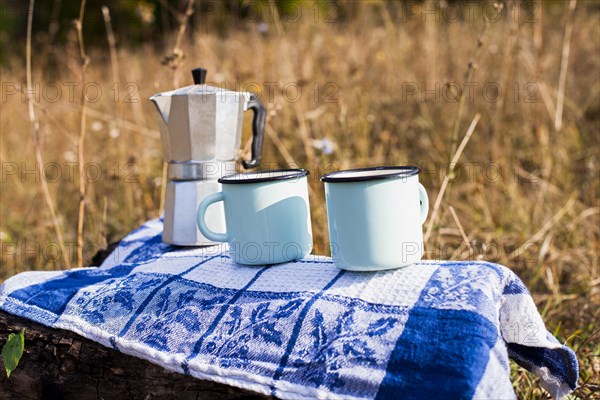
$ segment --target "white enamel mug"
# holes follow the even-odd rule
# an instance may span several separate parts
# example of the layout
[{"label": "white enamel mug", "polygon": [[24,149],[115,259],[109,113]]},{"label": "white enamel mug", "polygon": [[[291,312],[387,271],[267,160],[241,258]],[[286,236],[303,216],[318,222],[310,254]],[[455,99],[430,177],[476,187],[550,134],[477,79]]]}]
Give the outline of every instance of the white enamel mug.
[{"label": "white enamel mug", "polygon": [[372,271],[392,269],[412,264],[422,258],[424,251],[422,225],[426,220],[429,205],[427,193],[418,180],[419,168],[411,166],[394,166],[357,169],[335,172],[324,175],[321,179],[324,182],[332,257],[336,265],[341,269],[357,271]]},{"label": "white enamel mug", "polygon": [[[307,179],[308,171],[303,169],[289,169],[287,170],[273,170],[227,175],[217,180],[222,186],[222,191],[208,196],[199,204],[197,211],[197,223],[199,229],[205,237],[212,241],[229,243],[229,254],[235,262],[248,265],[258,265],[282,263],[302,258],[310,253],[313,247]],[[212,203],[223,202],[224,207],[226,231],[221,233],[211,231],[206,225],[205,216],[207,209]]]}]

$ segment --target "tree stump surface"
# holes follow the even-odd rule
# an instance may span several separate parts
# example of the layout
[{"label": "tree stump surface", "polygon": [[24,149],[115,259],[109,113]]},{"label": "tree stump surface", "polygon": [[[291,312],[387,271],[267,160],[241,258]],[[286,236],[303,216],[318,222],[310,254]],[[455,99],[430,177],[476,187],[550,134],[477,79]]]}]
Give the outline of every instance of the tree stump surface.
[{"label": "tree stump surface", "polygon": [[25,327],[25,341],[24,352],[18,366],[8,379],[3,367],[0,372],[0,399],[15,400],[43,399],[54,400],[111,400],[115,399],[140,400],[246,399],[266,399],[270,397],[218,383],[198,379],[190,376],[169,371],[159,366],[142,359],[124,354],[99,344],[69,331],[49,328],[35,322],[0,311],[0,346],[4,345],[9,334],[16,333]]}]

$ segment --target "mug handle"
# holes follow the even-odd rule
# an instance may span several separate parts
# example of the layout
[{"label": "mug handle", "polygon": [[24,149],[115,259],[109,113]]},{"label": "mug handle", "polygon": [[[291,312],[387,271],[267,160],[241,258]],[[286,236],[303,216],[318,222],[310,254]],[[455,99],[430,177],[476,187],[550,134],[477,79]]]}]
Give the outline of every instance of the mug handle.
[{"label": "mug handle", "polygon": [[229,242],[229,236],[227,232],[223,233],[218,233],[210,230],[206,224],[205,219],[205,215],[208,207],[212,204],[220,201],[224,201],[224,197],[223,192],[218,192],[209,195],[201,201],[197,209],[196,221],[199,229],[202,234],[208,239],[215,242]]},{"label": "mug handle", "polygon": [[419,183],[419,187],[420,207],[420,216],[421,224],[424,224],[428,216],[429,202],[427,193],[424,187],[421,183]]}]

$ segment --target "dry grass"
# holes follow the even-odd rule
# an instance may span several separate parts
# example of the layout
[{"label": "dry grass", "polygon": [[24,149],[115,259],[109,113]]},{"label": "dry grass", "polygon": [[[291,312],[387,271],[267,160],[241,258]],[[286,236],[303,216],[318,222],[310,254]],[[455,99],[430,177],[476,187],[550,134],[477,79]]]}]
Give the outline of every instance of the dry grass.
[{"label": "dry grass", "polygon": [[[428,258],[478,258],[505,264],[515,271],[529,287],[550,331],[577,351],[581,367],[579,398],[592,397],[600,381],[600,274],[598,268],[600,228],[599,130],[600,126],[600,32],[597,9],[592,2],[579,2],[574,12],[564,87],[561,72],[569,3],[559,2],[546,7],[535,23],[518,22],[511,16],[485,26],[480,12],[472,22],[454,23],[416,18],[400,24],[394,10],[379,2],[355,4],[351,23],[314,23],[312,14],[294,24],[282,18],[268,25],[268,32],[261,33],[257,24],[246,22],[222,35],[201,28],[175,46],[185,55],[174,70],[160,64],[164,54],[149,45],[127,47],[125,37],[116,46],[117,63],[105,49],[85,49],[91,61],[85,70],[85,79],[103,89],[98,101],[87,103],[85,155],[87,174],[83,256],[89,258],[108,242],[115,241],[147,219],[159,216],[163,166],[155,112],[147,97],[172,87],[173,82],[191,83],[190,69],[201,65],[209,70],[208,80],[233,88],[252,83],[270,109],[263,168],[295,164],[311,169],[312,220],[317,252],[327,253],[327,231],[323,192],[319,176],[332,169],[374,165],[419,164],[425,172],[420,176],[433,201],[448,172],[454,132],[458,129],[460,139],[477,113],[482,117],[452,173],[428,241]],[[18,93],[3,98],[0,123],[2,174],[1,205],[2,279],[28,269],[61,269],[64,265],[38,175],[34,174],[36,158],[26,102]],[[75,30],[69,43],[33,54],[33,80],[47,96],[55,96],[48,82],[61,84],[62,97],[53,103],[43,96],[34,102],[48,184],[72,263],[76,265],[77,220],[80,195],[76,163],[81,87],[74,87],[74,97],[69,99],[67,82],[80,82],[80,57]],[[535,377],[515,367],[513,377],[520,398],[544,397]],[[2,82],[24,83],[24,50],[7,58],[10,63],[1,67]],[[463,84],[467,75],[478,84],[472,98],[459,102],[446,100],[456,87],[448,82]],[[313,139],[331,139],[336,145],[334,153],[326,155],[313,146]],[[120,77],[119,101],[115,103],[114,74]],[[439,100],[432,93],[424,96],[422,82],[429,91],[438,85]],[[557,102],[562,108],[560,129],[556,129]],[[50,57],[59,61],[59,69],[47,68]],[[292,102],[297,87],[302,89],[300,100]],[[165,48],[173,48],[176,36],[165,42]],[[280,90],[288,83],[287,98]]]}]

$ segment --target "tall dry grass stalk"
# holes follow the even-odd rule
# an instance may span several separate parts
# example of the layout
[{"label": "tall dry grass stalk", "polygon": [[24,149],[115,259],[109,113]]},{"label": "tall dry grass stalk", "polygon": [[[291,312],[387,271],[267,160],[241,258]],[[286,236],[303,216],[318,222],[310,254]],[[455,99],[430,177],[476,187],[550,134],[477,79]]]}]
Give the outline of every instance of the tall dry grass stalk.
[{"label": "tall dry grass stalk", "polygon": [[[112,26],[110,11],[107,6],[101,6],[102,13],[105,25],[107,40],[109,48],[112,82],[117,91],[121,86],[121,82],[118,55],[116,47],[116,42]],[[109,133],[111,137],[119,137],[121,132],[121,101],[115,101],[113,112],[114,112],[114,119],[108,121],[112,130]],[[108,198],[105,196],[104,198],[101,229],[101,239],[107,246],[106,233],[106,222],[108,207]],[[126,197],[129,207],[133,206],[132,196],[129,186],[126,190]],[[120,146],[118,151],[120,160],[126,159]]]},{"label": "tall dry grass stalk", "polygon": [[[460,95],[454,120],[450,150],[450,160],[452,160],[454,156],[458,142],[458,138],[464,107],[467,97],[464,91]],[[474,73],[477,68],[477,62],[479,59],[483,45],[485,36],[491,24],[486,20],[484,29],[480,36],[477,39],[475,52],[468,64],[467,71],[465,77],[465,82],[471,83],[473,78]],[[502,9],[502,4],[495,5],[496,9]]]},{"label": "tall dry grass stalk", "polygon": [[449,168],[445,176],[435,201],[434,205],[424,237],[424,242],[426,245],[430,238],[434,225],[437,221],[439,211],[443,197],[453,176],[454,170],[457,164],[479,121],[481,116],[478,112],[473,119],[464,137],[452,158]]},{"label": "tall dry grass stalk", "polygon": [[27,102],[29,119],[33,128],[33,132],[36,166],[37,170],[40,176],[40,183],[45,201],[51,216],[52,223],[66,268],[71,268],[69,253],[67,251],[55,207],[44,174],[44,164],[42,156],[39,130],[40,125],[35,113],[33,98],[30,97],[32,92],[32,66],[31,45],[32,23],[35,0],[30,0],[29,4],[27,26],[26,55]]},{"label": "tall dry grass stalk", "polygon": [[554,123],[555,128],[558,132],[562,127],[563,110],[565,97],[565,91],[567,75],[568,63],[570,51],[572,31],[573,31],[573,14],[576,8],[577,0],[570,0],[568,8],[564,39],[562,49],[561,65],[558,88],[556,111]]},{"label": "tall dry grass stalk", "polygon": [[[84,226],[86,195],[86,184],[84,146],[86,133],[87,101],[84,90],[82,90],[80,101],[80,122],[77,149],[78,174],[79,178],[79,201],[77,231],[77,265],[80,269],[84,264],[84,257],[83,253],[84,243],[83,230]],[[84,87],[86,83],[86,71],[89,61],[86,55],[83,34],[83,19],[85,10],[86,0],[82,0],[79,13],[79,18],[75,22],[75,27],[77,32],[80,60],[80,81]]]}]

